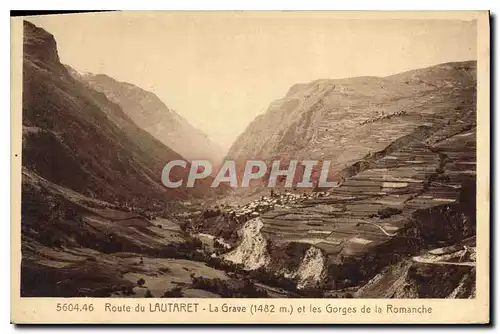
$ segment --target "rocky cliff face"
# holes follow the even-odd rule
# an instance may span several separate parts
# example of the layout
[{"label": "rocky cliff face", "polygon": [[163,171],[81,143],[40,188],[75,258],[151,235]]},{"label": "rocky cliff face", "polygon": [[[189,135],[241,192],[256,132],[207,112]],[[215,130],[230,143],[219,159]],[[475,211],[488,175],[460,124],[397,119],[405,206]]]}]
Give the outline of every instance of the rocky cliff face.
[{"label": "rocky cliff face", "polygon": [[221,149],[209,139],[207,135],[187,122],[184,118],[168,107],[154,94],[129,83],[124,82],[120,82],[106,75],[99,74],[95,75],[91,74],[79,75],[73,72],[81,80],[86,83],[89,87],[105,94],[107,98],[121,107],[124,112],[140,127],[148,132],[167,146],[171,148],[188,160],[201,159],[211,161],[213,165],[218,165],[223,157],[223,153]]},{"label": "rocky cliff face", "polygon": [[237,139],[230,149],[227,156],[238,160],[279,158],[284,159],[317,159],[332,160],[331,170],[337,173],[371,153],[381,150],[398,138],[408,135],[420,126],[427,125],[445,125],[455,123],[474,116],[473,111],[475,104],[475,61],[443,64],[386,77],[364,77],[329,80],[320,80],[293,86],[283,98],[271,103],[266,113],[257,117]]}]

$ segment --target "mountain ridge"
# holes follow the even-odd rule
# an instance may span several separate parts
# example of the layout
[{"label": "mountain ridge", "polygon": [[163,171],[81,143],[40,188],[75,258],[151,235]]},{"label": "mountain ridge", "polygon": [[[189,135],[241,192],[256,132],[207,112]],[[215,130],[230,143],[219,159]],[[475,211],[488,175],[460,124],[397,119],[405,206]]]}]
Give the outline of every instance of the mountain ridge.
[{"label": "mountain ridge", "polygon": [[[111,101],[102,93],[89,88],[71,76],[67,68],[60,63],[55,39],[52,35],[25,20],[24,26],[23,107],[23,165],[48,180],[79,192],[85,195],[110,201],[143,203],[141,205],[148,206],[157,201],[162,202],[169,198],[186,198],[193,195],[197,196],[211,192],[206,181],[201,187],[189,189],[171,189],[164,187],[161,181],[161,171],[168,160],[185,160],[182,156],[136,125],[120,106]],[[186,169],[173,173],[174,179],[187,177]]]},{"label": "mountain ridge", "polygon": [[112,101],[120,106],[123,110],[137,125],[147,131],[161,142],[179,153],[185,158],[189,160],[210,160],[212,164],[217,165],[221,162],[223,155],[222,150],[201,130],[193,126],[182,116],[177,112],[169,107],[154,93],[137,86],[131,83],[119,81],[105,74],[93,74],[87,73],[82,75],[78,75],[80,79],[93,89],[103,93]]},{"label": "mountain ridge", "polygon": [[395,74],[385,77],[375,77],[369,76],[338,79],[321,79],[292,86],[284,97],[271,102],[266,112],[256,117],[237,138],[229,150],[225,158],[240,161],[255,159],[269,160],[276,159],[325,159],[332,160],[331,168],[335,174],[372,152],[380,150],[397,138],[409,134],[419,126],[429,124],[442,126],[468,116],[475,105],[475,61],[451,62]]}]

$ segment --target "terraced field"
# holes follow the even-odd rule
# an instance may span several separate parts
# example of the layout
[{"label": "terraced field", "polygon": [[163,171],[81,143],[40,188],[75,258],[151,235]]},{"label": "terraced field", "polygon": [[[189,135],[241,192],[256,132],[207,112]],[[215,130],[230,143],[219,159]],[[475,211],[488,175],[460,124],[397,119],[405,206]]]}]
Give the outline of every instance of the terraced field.
[{"label": "terraced field", "polygon": [[363,266],[370,266],[366,259],[372,257],[373,271],[408,254],[421,251],[432,245],[448,244],[459,241],[463,238],[475,235],[475,190],[468,186],[475,184],[476,138],[475,128],[464,130],[460,125],[443,128],[422,139],[417,136],[404,145],[377,159],[367,158],[362,170],[348,178],[339,187],[328,190],[322,197],[307,199],[289,209],[273,210],[262,215],[263,226],[261,230],[265,238],[277,244],[300,243],[310,244],[322,250],[331,263],[342,266],[347,260],[364,261]]}]

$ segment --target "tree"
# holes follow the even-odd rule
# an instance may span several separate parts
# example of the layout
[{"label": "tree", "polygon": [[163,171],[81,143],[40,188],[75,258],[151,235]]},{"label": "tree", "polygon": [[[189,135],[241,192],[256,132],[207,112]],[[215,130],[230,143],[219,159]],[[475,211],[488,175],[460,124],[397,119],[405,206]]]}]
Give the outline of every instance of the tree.
[{"label": "tree", "polygon": [[179,297],[183,297],[182,290],[180,287],[176,287],[171,290],[165,291],[162,297],[163,298],[170,298],[168,297],[174,298]]},{"label": "tree", "polygon": [[147,298],[152,298],[154,297],[149,289],[148,289],[145,294],[144,297]]}]

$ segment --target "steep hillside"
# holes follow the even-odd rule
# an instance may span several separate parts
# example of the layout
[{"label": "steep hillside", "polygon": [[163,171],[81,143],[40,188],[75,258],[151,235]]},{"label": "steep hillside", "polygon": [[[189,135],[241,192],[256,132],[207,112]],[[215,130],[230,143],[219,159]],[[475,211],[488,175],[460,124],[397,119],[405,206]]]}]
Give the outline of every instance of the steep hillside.
[{"label": "steep hillside", "polygon": [[250,159],[323,159],[332,161],[331,171],[339,172],[372,152],[380,151],[396,139],[411,133],[420,126],[427,125],[437,128],[472,118],[475,105],[475,76],[476,62],[470,61],[458,63],[449,63],[411,71],[387,77],[363,77],[329,80],[319,80],[306,84],[299,84],[292,87],[285,97],[271,103],[267,112],[256,118],[238,138],[229,150],[228,157],[242,161]]},{"label": "steep hillside", "polygon": [[[332,160],[332,168],[340,181],[336,187],[323,191],[273,189],[269,197],[261,196],[250,202],[244,196],[237,198],[248,203],[231,206],[229,198],[211,197],[210,178],[193,188],[166,189],[159,180],[165,161],[184,158],[141,127],[167,121],[160,113],[151,113],[152,121],[141,112],[167,108],[148,93],[132,86],[130,95],[121,90],[128,86],[100,76],[82,78],[60,63],[54,36],[26,21],[24,27],[22,192],[21,215],[22,245],[21,296],[256,297],[306,297],[469,298],[475,295],[476,237],[476,90],[474,62],[444,64],[383,78],[368,77],[337,80],[321,80],[292,87],[284,99],[274,102],[267,113],[257,118],[234,144],[229,156],[240,160],[282,158]],[[103,79],[118,95],[93,89]],[[173,178],[185,177],[186,172],[179,168]]]},{"label": "steep hillside", "polygon": [[[73,78],[59,60],[55,41],[52,35],[28,22],[24,23],[23,110],[23,166],[47,180],[79,192],[84,195],[112,202],[149,206],[169,198],[184,198],[190,195],[186,189],[166,189],[161,182],[161,171],[167,161],[175,159],[183,159],[180,155],[140,128],[124,113],[120,106],[112,102],[102,93],[92,90]],[[207,187],[202,186],[190,189],[192,195],[203,195],[208,191]],[[185,172],[179,168],[177,177],[183,177]]]},{"label": "steep hillside", "polygon": [[[467,123],[456,123],[432,133],[431,127],[420,127],[408,136],[400,138],[370,157],[357,162],[342,184],[327,191],[293,196],[294,200],[284,204],[284,196],[278,192],[255,202],[248,214],[241,208],[232,208],[226,216],[233,217],[237,224],[230,221],[233,230],[240,226],[237,248],[223,257],[249,269],[275,273],[295,280],[298,286],[319,286],[323,296],[348,296],[354,293],[359,297],[452,298],[473,298],[475,281],[476,192],[476,133],[474,113]],[[207,230],[215,228],[211,224]]]},{"label": "steep hillside", "polygon": [[120,106],[123,110],[138,126],[147,131],[166,145],[182,155],[185,158],[189,160],[200,159],[206,159],[211,161],[214,165],[218,165],[223,158],[223,154],[220,148],[209,139],[206,134],[195,128],[190,124],[181,116],[169,108],[154,94],[129,83],[117,81],[106,75],[100,74],[96,75],[88,74],[77,76],[92,88],[105,94],[107,98]]},{"label": "steep hillside", "polygon": [[[190,273],[210,278],[226,278],[223,273],[192,260],[197,254],[195,240],[181,230],[177,221],[169,219],[178,199],[206,196],[210,194],[209,179],[192,188],[168,189],[161,184],[161,172],[166,162],[183,157],[137,126],[122,109],[103,94],[74,79],[60,62],[54,37],[48,32],[25,21],[24,26],[22,138],[22,176],[21,221],[22,241],[21,296],[97,296],[144,296],[148,288],[158,296],[178,284],[191,284]],[[187,172],[179,168],[173,178],[184,177]],[[152,280],[160,274],[163,279],[152,287]],[[148,279],[147,284],[138,284],[137,276]],[[186,288],[186,293],[201,295],[195,291]]]},{"label": "steep hillside", "polygon": [[[272,104],[269,111],[255,120],[233,146],[230,154],[242,160],[253,158],[314,158],[331,160],[341,181],[337,186],[324,191],[306,192],[291,189],[286,193],[279,189],[245,206],[230,207],[221,217],[193,224],[193,228],[219,234],[237,246],[223,258],[260,273],[261,277],[271,274],[281,276],[278,280],[292,279],[297,287],[319,288],[320,295],[327,297],[347,297],[468,298],[474,296],[475,274],[476,195],[476,99],[475,62],[440,65],[384,78],[360,78],[317,82],[293,87],[285,98]],[[231,233],[221,230],[222,223],[231,226]]]}]

